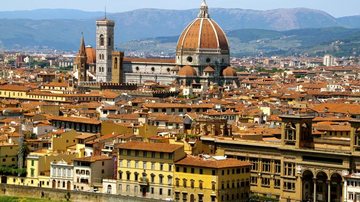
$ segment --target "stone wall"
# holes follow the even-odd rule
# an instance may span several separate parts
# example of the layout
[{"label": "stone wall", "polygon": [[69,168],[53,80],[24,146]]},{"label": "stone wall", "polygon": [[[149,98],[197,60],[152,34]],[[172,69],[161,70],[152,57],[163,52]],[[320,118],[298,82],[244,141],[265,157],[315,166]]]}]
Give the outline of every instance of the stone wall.
[{"label": "stone wall", "polygon": [[126,196],[114,195],[98,193],[87,192],[73,191],[62,190],[56,189],[51,189],[34,187],[20,186],[1,184],[0,187],[0,195],[23,197],[39,198],[53,200],[57,200],[77,202],[136,202],[154,202],[159,200],[144,199]]}]

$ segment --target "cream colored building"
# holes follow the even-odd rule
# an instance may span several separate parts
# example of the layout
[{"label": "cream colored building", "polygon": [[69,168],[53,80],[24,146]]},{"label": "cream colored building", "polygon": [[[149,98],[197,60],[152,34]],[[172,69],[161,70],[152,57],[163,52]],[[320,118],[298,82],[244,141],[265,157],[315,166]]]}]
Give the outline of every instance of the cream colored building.
[{"label": "cream colored building", "polygon": [[117,145],[118,153],[118,171],[117,175],[118,183],[118,194],[132,196],[164,200],[168,200],[173,198],[173,185],[174,163],[186,156],[182,145],[178,145],[162,143],[129,142]]}]

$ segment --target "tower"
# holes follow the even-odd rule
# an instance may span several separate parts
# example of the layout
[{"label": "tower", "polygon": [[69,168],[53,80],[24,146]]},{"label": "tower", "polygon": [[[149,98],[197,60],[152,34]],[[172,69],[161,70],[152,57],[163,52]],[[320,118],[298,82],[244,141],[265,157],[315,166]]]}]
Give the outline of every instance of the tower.
[{"label": "tower", "polygon": [[122,79],[122,66],[124,55],[124,53],[119,51],[114,51],[112,55],[112,78],[111,82],[113,83],[117,83],[121,84],[123,80]]},{"label": "tower", "polygon": [[112,64],[112,52],[114,49],[114,32],[115,22],[111,20],[109,20],[105,17],[104,19],[96,21],[96,52],[97,56],[96,63],[96,80],[99,82],[111,82],[112,72],[111,74]]},{"label": "tower", "polygon": [[84,37],[82,34],[79,51],[77,56],[75,60],[74,68],[74,72],[76,73],[75,77],[77,78],[78,82],[85,81],[87,80],[86,77],[87,66],[86,68],[87,61],[87,57],[85,44]]},{"label": "tower", "polygon": [[314,117],[315,116],[305,115],[283,115],[279,117],[282,119],[281,140],[281,142],[283,146],[289,146],[297,148],[295,149],[306,148],[314,148],[314,143],[312,135],[312,121]]}]

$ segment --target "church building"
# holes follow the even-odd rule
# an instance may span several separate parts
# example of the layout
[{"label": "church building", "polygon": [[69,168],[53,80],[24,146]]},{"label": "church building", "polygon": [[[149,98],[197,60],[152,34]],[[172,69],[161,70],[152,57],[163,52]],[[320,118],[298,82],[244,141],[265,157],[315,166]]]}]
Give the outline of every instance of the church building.
[{"label": "church building", "polygon": [[[203,0],[198,16],[185,28],[179,38],[176,48],[176,58],[172,59],[138,58],[131,58],[125,57],[123,52],[114,51],[114,21],[106,19],[96,21],[97,28],[96,33],[96,65],[95,72],[89,72],[89,74],[94,75],[94,79],[98,82],[129,83],[142,84],[149,81],[167,85],[176,83],[182,86],[195,86],[204,89],[212,85],[229,86],[238,86],[239,81],[237,75],[236,70],[230,66],[230,52],[229,43],[225,33],[222,29],[210,16],[208,7],[205,0]],[[80,77],[79,81],[91,81],[93,79],[85,80],[90,77]],[[78,68],[82,65],[75,64]],[[84,70],[81,70],[85,76]],[[81,69],[77,68],[78,72]]]}]

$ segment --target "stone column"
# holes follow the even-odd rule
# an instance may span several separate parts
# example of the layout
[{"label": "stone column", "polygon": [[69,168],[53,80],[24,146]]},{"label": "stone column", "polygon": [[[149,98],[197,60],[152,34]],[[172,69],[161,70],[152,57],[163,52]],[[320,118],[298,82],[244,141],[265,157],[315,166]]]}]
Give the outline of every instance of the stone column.
[{"label": "stone column", "polygon": [[316,178],[313,179],[314,185],[314,190],[313,197],[313,201],[316,202],[317,200],[316,201],[317,196],[316,198],[317,194],[316,191],[317,193],[317,185]]},{"label": "stone column", "polygon": [[329,180],[327,180],[326,183],[328,186],[328,192],[327,201],[330,202],[331,201],[330,197],[331,199],[331,181]]}]

